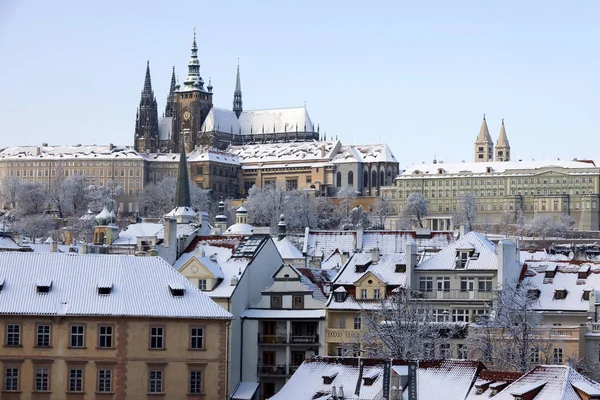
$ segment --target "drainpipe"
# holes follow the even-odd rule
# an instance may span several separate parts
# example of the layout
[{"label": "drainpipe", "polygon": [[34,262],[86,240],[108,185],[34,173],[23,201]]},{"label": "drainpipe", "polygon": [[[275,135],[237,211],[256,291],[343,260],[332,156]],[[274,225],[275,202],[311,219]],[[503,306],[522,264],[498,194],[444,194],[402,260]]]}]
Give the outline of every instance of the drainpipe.
[{"label": "drainpipe", "polygon": [[243,348],[244,328],[244,324],[245,318],[240,317],[241,321],[241,325],[240,332],[241,333],[240,338],[240,382],[244,381],[243,380],[243,374],[242,376],[243,368],[243,355],[244,353]]}]

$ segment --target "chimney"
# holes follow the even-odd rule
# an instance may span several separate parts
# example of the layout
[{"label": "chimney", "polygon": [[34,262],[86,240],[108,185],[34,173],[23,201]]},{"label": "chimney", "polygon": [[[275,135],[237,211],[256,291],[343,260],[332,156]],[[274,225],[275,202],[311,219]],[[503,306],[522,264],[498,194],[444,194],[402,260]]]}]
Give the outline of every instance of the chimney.
[{"label": "chimney", "polygon": [[42,143],[42,147],[48,147],[48,143]]},{"label": "chimney", "polygon": [[109,150],[113,150],[114,148],[114,147],[113,143],[110,143],[109,146]]},{"label": "chimney", "polygon": [[87,250],[88,244],[86,243],[81,243],[80,248],[80,254],[87,254]]},{"label": "chimney", "polygon": [[58,243],[54,240],[50,242],[50,252],[58,252]]},{"label": "chimney", "polygon": [[497,275],[498,285],[506,285],[515,282],[519,277],[521,270],[520,264],[518,261],[517,252],[519,251],[516,246],[512,241],[504,239],[499,241],[497,247],[497,266],[498,270]]},{"label": "chimney", "polygon": [[363,225],[359,226],[356,232],[356,249],[360,251],[363,247],[363,240],[364,230],[362,226]]},{"label": "chimney", "polygon": [[340,387],[338,389],[338,395],[337,399],[339,400],[343,400],[344,398],[343,386],[341,384]]},{"label": "chimney", "polygon": [[325,145],[321,145],[320,148],[320,156],[321,158],[325,158],[326,153],[326,149]]},{"label": "chimney", "polygon": [[379,261],[379,250],[376,246],[375,248],[371,249],[371,260],[373,264],[377,264]]},{"label": "chimney", "polygon": [[417,264],[417,258],[418,256],[416,243],[412,242],[406,243],[406,287],[411,289],[413,284],[417,283],[412,281],[416,280],[416,277],[414,275],[414,269]]},{"label": "chimney", "polygon": [[168,248],[176,245],[177,233],[177,222],[175,218],[164,218],[164,247]]},{"label": "chimney", "polygon": [[459,238],[463,238],[468,232],[469,234],[469,228],[463,224],[461,224],[459,228]]},{"label": "chimney", "polygon": [[42,148],[38,147],[36,149],[36,156],[40,156],[41,154],[41,149]]},{"label": "chimney", "polygon": [[342,265],[340,267],[344,266],[347,262],[349,258],[349,252],[347,251],[343,251],[341,255]]}]

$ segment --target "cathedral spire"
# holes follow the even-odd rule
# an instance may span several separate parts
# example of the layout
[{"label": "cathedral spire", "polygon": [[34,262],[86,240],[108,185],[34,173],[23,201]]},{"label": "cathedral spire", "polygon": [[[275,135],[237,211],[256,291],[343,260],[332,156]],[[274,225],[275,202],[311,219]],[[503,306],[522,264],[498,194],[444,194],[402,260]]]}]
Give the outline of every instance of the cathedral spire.
[{"label": "cathedral spire", "polygon": [[198,49],[196,41],[196,31],[194,27],[193,43],[191,47],[191,57],[188,63],[188,74],[184,82],[184,90],[199,90],[204,91],[204,82],[200,75],[200,64],[198,58]]},{"label": "cathedral spire", "polygon": [[475,150],[474,154],[475,162],[486,162],[493,161],[493,142],[489,132],[488,126],[486,121],[485,114],[484,114],[482,122],[477,138],[475,142]]},{"label": "cathedral spire", "polygon": [[173,66],[169,93],[168,96],[165,111],[165,117],[173,117],[174,97],[174,93],[176,89],[176,82],[175,67]]},{"label": "cathedral spire", "polygon": [[134,138],[134,146],[137,152],[144,152],[148,151],[153,152],[157,151],[158,137],[158,116],[157,103],[152,88],[149,61],[147,63],[143,89],[141,95],[139,106],[136,115],[136,122]]},{"label": "cathedral spire", "polygon": [[142,94],[151,94],[153,95],[151,83],[151,77],[149,64],[149,60],[148,59],[147,64],[145,79],[144,86]]},{"label": "cathedral spire", "polygon": [[502,119],[501,129],[497,140],[496,147],[496,161],[510,161],[510,145],[507,137],[504,123],[504,119]]},{"label": "cathedral spire", "polygon": [[181,140],[181,147],[179,164],[178,169],[178,177],[176,191],[176,207],[191,207],[191,203],[189,183],[187,164],[186,154],[185,147],[185,139]]},{"label": "cathedral spire", "polygon": [[240,78],[239,59],[238,61],[235,91],[234,90],[233,110],[238,118],[240,118],[239,117],[243,110],[242,101],[242,95]]}]

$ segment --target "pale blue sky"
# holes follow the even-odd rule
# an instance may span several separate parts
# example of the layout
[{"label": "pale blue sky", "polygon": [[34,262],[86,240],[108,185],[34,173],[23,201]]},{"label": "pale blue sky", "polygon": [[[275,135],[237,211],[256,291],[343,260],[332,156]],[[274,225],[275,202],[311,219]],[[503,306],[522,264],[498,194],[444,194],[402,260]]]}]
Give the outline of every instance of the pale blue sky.
[{"label": "pale blue sky", "polygon": [[0,147],[19,144],[133,143],[134,122],[147,58],[151,62],[152,81],[161,114],[164,107],[173,64],[181,80],[185,79],[193,28],[197,29],[201,73],[206,82],[212,76],[215,106],[231,107],[237,59],[241,60],[244,109],[299,106],[306,102],[311,117],[329,137],[337,135],[344,143],[387,142],[403,167],[433,159],[434,155],[446,162],[472,160],[473,145],[484,112],[494,141],[497,137],[503,117],[515,159],[598,158],[600,126],[600,1],[445,1],[177,1],[50,1],[4,0],[0,2]]}]

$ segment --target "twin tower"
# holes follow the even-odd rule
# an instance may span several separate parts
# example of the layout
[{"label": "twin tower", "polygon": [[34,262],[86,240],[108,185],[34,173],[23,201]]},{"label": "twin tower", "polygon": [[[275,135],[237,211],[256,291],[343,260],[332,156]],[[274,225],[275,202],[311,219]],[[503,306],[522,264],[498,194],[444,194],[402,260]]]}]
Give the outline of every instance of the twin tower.
[{"label": "twin tower", "polygon": [[495,160],[499,162],[510,161],[510,146],[507,137],[503,119],[497,142],[495,148],[495,156],[494,153],[494,144],[490,135],[485,117],[484,115],[481,127],[475,143],[474,152],[474,162],[491,162]]}]

